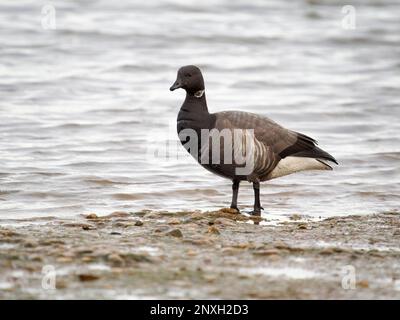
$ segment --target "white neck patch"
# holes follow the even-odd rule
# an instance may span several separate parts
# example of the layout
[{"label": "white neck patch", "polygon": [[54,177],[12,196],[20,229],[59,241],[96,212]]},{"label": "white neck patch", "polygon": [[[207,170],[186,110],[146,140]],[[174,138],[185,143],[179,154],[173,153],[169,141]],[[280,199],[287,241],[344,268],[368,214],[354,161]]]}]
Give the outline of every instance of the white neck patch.
[{"label": "white neck patch", "polygon": [[201,98],[203,96],[204,92],[204,90],[200,90],[195,93],[194,94],[195,97],[197,98]]}]

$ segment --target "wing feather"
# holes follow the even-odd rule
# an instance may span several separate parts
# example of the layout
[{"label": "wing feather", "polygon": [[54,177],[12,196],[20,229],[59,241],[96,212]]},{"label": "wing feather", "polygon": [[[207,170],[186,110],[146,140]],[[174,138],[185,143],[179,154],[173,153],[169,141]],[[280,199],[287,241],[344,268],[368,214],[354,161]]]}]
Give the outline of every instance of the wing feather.
[{"label": "wing feather", "polygon": [[247,112],[233,111],[222,112],[216,113],[216,122],[215,127],[220,130],[225,128],[236,129],[254,129],[255,138],[271,150],[276,157],[282,159],[288,156],[316,158],[331,161],[337,164],[335,158],[318,147],[315,139],[301,133],[286,129],[267,117]]}]

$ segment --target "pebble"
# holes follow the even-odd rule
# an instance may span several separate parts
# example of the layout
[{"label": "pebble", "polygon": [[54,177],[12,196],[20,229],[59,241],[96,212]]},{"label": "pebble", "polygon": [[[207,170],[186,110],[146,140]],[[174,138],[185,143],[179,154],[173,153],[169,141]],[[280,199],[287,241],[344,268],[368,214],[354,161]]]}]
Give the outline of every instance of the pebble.
[{"label": "pebble", "polygon": [[260,225],[258,224],[264,220],[261,216],[252,216],[248,218],[253,221],[255,225]]},{"label": "pebble", "polygon": [[92,230],[97,229],[93,226],[89,225],[83,225],[82,228],[84,230]]},{"label": "pebble", "polygon": [[176,218],[172,218],[174,219],[169,220],[168,224],[172,225],[176,225],[181,224],[181,220]]},{"label": "pebble", "polygon": [[69,257],[60,257],[56,259],[57,262],[62,263],[69,263],[73,261],[73,259]]},{"label": "pebble", "polygon": [[273,261],[276,261],[281,259],[281,256],[277,254],[273,254],[267,257],[269,258],[269,259]]},{"label": "pebble", "polygon": [[118,266],[123,266],[125,262],[123,258],[118,254],[114,253],[115,254],[110,254],[107,258],[107,260],[113,264],[113,265]]},{"label": "pebble", "polygon": [[81,251],[83,252],[85,250],[85,252],[83,254],[87,253],[86,251],[88,251],[88,249],[81,249],[82,250],[78,250],[74,252],[72,251],[64,251],[61,256],[73,258],[77,255],[75,254],[78,253]]},{"label": "pebble", "polygon": [[1,229],[0,232],[0,236],[5,237],[10,237],[18,235],[19,234],[11,230],[7,229]]},{"label": "pebble", "polygon": [[94,258],[90,256],[86,256],[81,259],[82,261],[83,262],[87,262],[85,263],[92,262],[94,261]]},{"label": "pebble", "polygon": [[62,245],[66,243],[65,242],[61,240],[55,239],[47,239],[39,241],[39,244],[45,246],[49,246],[53,245],[62,244]]},{"label": "pebble", "polygon": [[42,257],[38,255],[33,255],[31,256],[30,257],[29,255],[28,260],[33,261],[39,262],[43,261]]},{"label": "pebble", "polygon": [[357,282],[357,286],[363,288],[368,288],[369,286],[369,282],[366,280],[361,280]]},{"label": "pebble", "polygon": [[383,258],[385,257],[385,253],[381,252],[377,250],[371,250],[367,253],[369,253],[369,255],[376,257]]},{"label": "pebble", "polygon": [[143,211],[134,212],[133,214],[139,217],[142,217],[151,212],[150,210],[141,210]]},{"label": "pebble", "polygon": [[220,231],[215,226],[211,226],[209,227],[207,232],[211,234],[219,235],[220,233]]},{"label": "pebble", "polygon": [[159,219],[160,217],[158,214],[152,213],[145,216],[147,217],[145,218],[150,219]]},{"label": "pebble", "polygon": [[170,228],[169,226],[163,225],[155,229],[154,230],[155,233],[159,233],[168,231]]},{"label": "pebble", "polygon": [[290,249],[290,247],[285,242],[278,240],[280,241],[278,241],[274,243],[274,247],[278,249]]},{"label": "pebble", "polygon": [[235,226],[236,224],[237,223],[233,221],[233,220],[225,218],[219,217],[221,218],[218,218],[213,221],[214,223],[215,224],[229,226]]},{"label": "pebble", "polygon": [[234,255],[238,253],[239,251],[240,253],[240,250],[236,248],[230,247],[226,247],[228,248],[224,248],[220,251],[224,254],[230,255]]},{"label": "pebble", "polygon": [[105,218],[109,218],[107,219],[111,218],[126,217],[130,216],[130,214],[126,212],[121,211],[118,211],[114,212],[104,217]]},{"label": "pebble", "polygon": [[124,222],[118,221],[119,222],[115,222],[113,225],[113,227],[118,228],[127,228],[133,225],[133,224],[128,222]]},{"label": "pebble", "polygon": [[209,245],[213,243],[208,239],[200,238],[189,238],[182,240],[186,243],[189,243],[195,245]]},{"label": "pebble", "polygon": [[206,275],[203,275],[203,278],[206,282],[211,283],[215,282],[218,278],[217,276],[208,274],[204,274]]},{"label": "pebble", "polygon": [[140,220],[136,220],[138,221],[135,221],[134,225],[137,226],[143,226],[143,222]]},{"label": "pebble", "polygon": [[100,277],[96,275],[90,274],[79,274],[78,277],[80,281],[85,282],[94,281],[99,279]]},{"label": "pebble", "polygon": [[303,218],[298,214],[294,214],[290,216],[289,219],[295,221],[301,220]]},{"label": "pebble", "polygon": [[76,250],[76,253],[79,254],[89,254],[93,253],[93,250],[88,248],[84,248],[80,247],[82,248]]},{"label": "pebble", "polygon": [[168,232],[167,231],[167,235],[170,235],[171,236],[180,238],[184,236],[183,235],[180,229],[174,229],[172,230]]},{"label": "pebble", "polygon": [[268,249],[264,250],[258,250],[253,252],[254,255],[263,256],[279,255],[280,251],[276,249]]},{"label": "pebble", "polygon": [[204,213],[198,212],[194,212],[196,213],[193,213],[187,218],[186,219],[187,222],[190,222],[200,220],[204,218],[205,217]]},{"label": "pebble", "polygon": [[125,260],[124,261],[143,262],[148,262],[150,263],[154,261],[146,254],[132,253],[127,253],[125,254],[121,254],[121,258]]},{"label": "pebble", "polygon": [[242,249],[247,249],[251,247],[253,245],[249,243],[240,243],[232,246],[233,248]]},{"label": "pebble", "polygon": [[38,246],[38,243],[36,241],[32,240],[28,240],[24,243],[24,247],[27,248],[34,248]]},{"label": "pebble", "polygon": [[56,285],[56,289],[63,289],[67,288],[67,285],[65,281],[59,280],[57,278]]},{"label": "pebble", "polygon": [[334,253],[335,251],[334,252],[333,248],[325,248],[321,250],[320,253],[320,254],[325,255],[330,255]]},{"label": "pebble", "polygon": [[86,217],[86,219],[90,220],[94,220],[100,218],[94,213],[90,213],[92,214],[88,214]]},{"label": "pebble", "polygon": [[195,256],[198,254],[196,252],[192,250],[188,250],[186,253],[186,255],[191,256]]},{"label": "pebble", "polygon": [[85,227],[90,228],[94,228],[94,226],[89,224],[84,223],[80,223],[76,222],[77,223],[66,223],[62,224],[62,226],[67,227],[78,227],[83,228]]},{"label": "pebble", "polygon": [[231,208],[223,208],[219,210],[220,212],[234,214],[239,214],[239,211],[235,209]]}]

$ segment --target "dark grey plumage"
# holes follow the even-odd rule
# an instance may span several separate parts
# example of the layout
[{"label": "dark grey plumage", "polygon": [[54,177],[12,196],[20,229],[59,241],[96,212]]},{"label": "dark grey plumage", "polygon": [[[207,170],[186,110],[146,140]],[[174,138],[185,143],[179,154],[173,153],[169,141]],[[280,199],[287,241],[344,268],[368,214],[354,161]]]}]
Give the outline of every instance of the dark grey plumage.
[{"label": "dark grey plumage", "polygon": [[[298,171],[309,170],[329,170],[333,169],[324,161],[337,162],[333,156],[319,148],[315,140],[303,134],[286,129],[270,119],[266,117],[252,113],[236,111],[228,111],[216,113],[209,113],[204,92],[204,81],[200,69],[195,66],[186,66],[179,69],[177,79],[170,89],[184,88],[186,92],[186,98],[179,112],[177,120],[177,130],[179,135],[185,129],[196,131],[198,138],[198,148],[199,152],[195,157],[200,163],[205,152],[209,152],[208,159],[212,159],[212,150],[205,148],[210,142],[211,138],[201,140],[201,129],[215,130],[227,130],[241,142],[232,145],[232,154],[236,155],[250,149],[253,162],[252,172],[245,174],[238,174],[237,169],[244,166],[235,162],[234,157],[232,162],[226,163],[223,150],[225,144],[221,143],[219,152],[220,156],[220,163],[201,163],[206,169],[221,176],[233,180],[233,194],[231,206],[237,209],[237,197],[240,181],[246,180],[253,183],[255,193],[254,214],[260,214],[261,208],[259,197],[259,182],[271,179]],[[187,139],[180,140],[184,146],[188,143]]]}]

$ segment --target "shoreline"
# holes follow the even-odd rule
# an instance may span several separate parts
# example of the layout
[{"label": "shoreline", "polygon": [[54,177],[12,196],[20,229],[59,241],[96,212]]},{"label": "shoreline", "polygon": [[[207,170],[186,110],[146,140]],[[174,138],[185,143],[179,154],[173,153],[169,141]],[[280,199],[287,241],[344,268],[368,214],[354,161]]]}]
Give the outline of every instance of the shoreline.
[{"label": "shoreline", "polygon": [[[4,219],[0,225],[0,299],[233,299],[400,299],[400,216],[398,212],[388,212],[370,215],[339,216],[316,221],[295,215],[287,221],[282,221],[272,225],[237,213],[228,208],[217,211],[203,212],[198,211],[168,212],[141,211],[132,213],[115,212],[107,216],[98,216],[94,213],[70,218],[59,218],[51,217],[17,220]],[[51,288],[52,279],[49,275],[54,275],[55,290]]]}]

